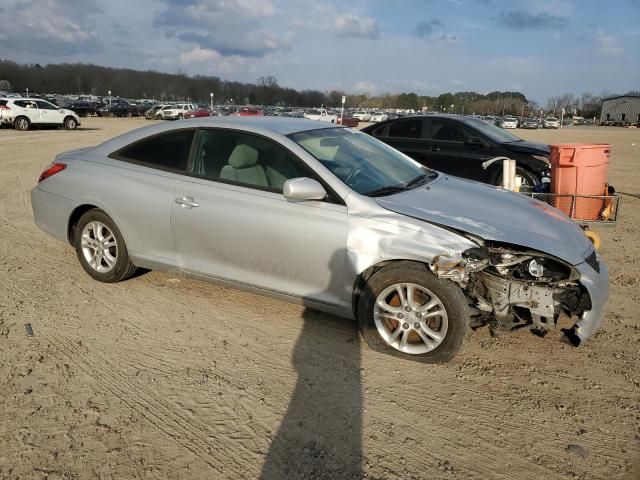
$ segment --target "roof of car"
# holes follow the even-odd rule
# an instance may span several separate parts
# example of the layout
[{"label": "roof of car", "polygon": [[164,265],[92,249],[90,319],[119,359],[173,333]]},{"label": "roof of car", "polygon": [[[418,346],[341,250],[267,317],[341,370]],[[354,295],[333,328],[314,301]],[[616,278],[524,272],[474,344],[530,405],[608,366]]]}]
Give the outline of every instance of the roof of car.
[{"label": "roof of car", "polygon": [[338,124],[301,118],[283,117],[266,117],[262,116],[248,117],[239,117],[226,116],[222,117],[199,117],[180,120],[176,122],[163,122],[131,131],[106,141],[95,148],[107,151],[111,151],[133,142],[149,136],[183,128],[205,128],[209,127],[230,128],[244,128],[255,133],[263,133],[267,135],[271,132],[283,135],[305,131],[333,128],[345,128]]},{"label": "roof of car", "polygon": [[339,125],[332,123],[306,119],[302,118],[261,116],[249,117],[223,116],[225,117],[204,117],[196,119],[184,120],[185,126],[187,123],[197,126],[207,127],[208,126],[248,127],[267,130],[284,135],[304,131],[315,130],[325,128],[339,127]]}]

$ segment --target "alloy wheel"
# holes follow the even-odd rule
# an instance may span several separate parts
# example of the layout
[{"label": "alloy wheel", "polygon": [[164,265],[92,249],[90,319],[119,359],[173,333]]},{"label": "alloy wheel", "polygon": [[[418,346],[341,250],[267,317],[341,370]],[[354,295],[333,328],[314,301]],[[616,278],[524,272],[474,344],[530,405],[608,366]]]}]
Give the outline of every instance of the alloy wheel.
[{"label": "alloy wheel", "polygon": [[448,328],[448,317],[443,302],[433,293],[425,287],[412,283],[396,283],[384,289],[376,299],[373,315],[377,330],[382,339],[390,346],[404,353],[418,355],[432,351],[444,341]]},{"label": "alloy wheel", "polygon": [[81,244],[83,256],[88,265],[97,272],[102,273],[109,273],[115,266],[117,261],[118,247],[116,239],[113,233],[104,223],[97,221],[93,221],[86,224],[82,232],[81,239]]}]

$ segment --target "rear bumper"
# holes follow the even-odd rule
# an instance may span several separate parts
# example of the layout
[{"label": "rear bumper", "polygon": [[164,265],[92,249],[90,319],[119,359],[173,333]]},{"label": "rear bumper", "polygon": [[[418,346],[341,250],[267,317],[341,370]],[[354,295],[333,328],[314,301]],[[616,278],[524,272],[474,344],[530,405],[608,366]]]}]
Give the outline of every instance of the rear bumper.
[{"label": "rear bumper", "polygon": [[31,190],[31,201],[34,217],[34,222],[41,230],[55,238],[69,244],[68,231],[68,222],[75,206],[75,202],[66,198],[46,192],[37,186]]},{"label": "rear bumper", "polygon": [[607,266],[600,260],[600,271],[597,272],[585,262],[575,267],[581,275],[580,283],[585,287],[590,297],[592,308],[582,314],[580,318],[572,328],[563,331],[574,345],[578,346],[594,334],[600,327],[604,316],[604,312],[609,295],[609,276]]}]

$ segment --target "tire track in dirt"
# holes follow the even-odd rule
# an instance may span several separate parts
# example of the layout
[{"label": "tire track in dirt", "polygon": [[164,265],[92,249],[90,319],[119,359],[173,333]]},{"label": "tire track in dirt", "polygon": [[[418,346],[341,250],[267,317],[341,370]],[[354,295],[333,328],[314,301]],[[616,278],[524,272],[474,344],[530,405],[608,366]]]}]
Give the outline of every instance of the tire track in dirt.
[{"label": "tire track in dirt", "polygon": [[[238,432],[237,424],[234,417],[216,424],[206,424],[194,418],[177,412],[183,411],[177,405],[169,403],[165,397],[161,397],[119,373],[119,369],[105,357],[95,350],[90,354],[71,342],[62,337],[50,333],[43,337],[54,345],[62,355],[78,369],[98,384],[101,389],[109,392],[146,420],[156,429],[203,461],[219,474],[227,475],[231,474],[236,478],[247,469],[245,463],[241,458],[254,458],[253,447],[247,447],[237,440],[250,440],[256,437],[255,432],[249,431],[234,436],[234,432]],[[222,458],[210,454],[214,449]]]}]

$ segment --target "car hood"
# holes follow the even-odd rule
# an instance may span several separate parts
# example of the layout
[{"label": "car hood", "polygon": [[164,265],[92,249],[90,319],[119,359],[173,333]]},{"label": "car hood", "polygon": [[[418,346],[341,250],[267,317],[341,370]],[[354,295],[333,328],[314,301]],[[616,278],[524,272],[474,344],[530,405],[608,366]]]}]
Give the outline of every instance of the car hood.
[{"label": "car hood", "polygon": [[574,265],[582,263],[592,247],[590,242],[581,229],[562,212],[546,204],[521,194],[507,191],[481,183],[441,175],[438,179],[428,185],[390,196],[374,198],[379,205],[389,210],[441,226],[447,227],[466,232],[490,241],[496,241],[518,245],[552,255]]},{"label": "car hood", "polygon": [[549,145],[525,141],[519,141],[521,142],[507,143],[503,144],[504,147],[512,151],[517,152],[527,153],[546,156],[549,156],[550,150]]}]

